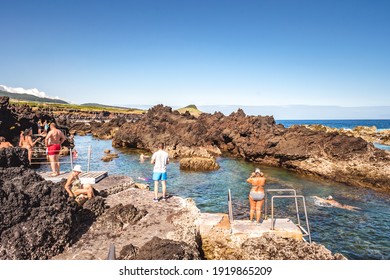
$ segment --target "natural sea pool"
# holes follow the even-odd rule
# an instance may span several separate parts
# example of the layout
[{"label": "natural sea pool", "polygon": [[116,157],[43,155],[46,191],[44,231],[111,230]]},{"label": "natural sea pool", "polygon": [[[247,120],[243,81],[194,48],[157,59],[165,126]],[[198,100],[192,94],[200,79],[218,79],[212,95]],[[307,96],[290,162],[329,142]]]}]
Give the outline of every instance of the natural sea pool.
[{"label": "natural sea pool", "polygon": [[[305,196],[313,241],[324,245],[333,252],[341,253],[350,259],[390,259],[390,199],[390,195],[379,193],[369,189],[351,186],[300,175],[283,169],[260,166],[238,159],[222,157],[217,159],[221,167],[219,170],[210,172],[191,172],[179,170],[179,161],[172,160],[168,168],[168,174],[167,189],[169,194],[194,199],[199,209],[203,212],[228,212],[227,195],[229,188],[232,192],[234,219],[247,219],[249,212],[248,194],[250,187],[245,181],[255,167],[260,167],[265,174],[267,181],[266,188],[270,189],[291,188],[295,189],[297,193]],[[111,141],[97,139],[90,136],[75,136],[75,143],[79,155],[74,164],[82,164],[83,169],[87,168],[87,147],[92,146],[92,154],[90,166],[90,170],[107,170],[109,174],[120,174],[130,176],[136,181],[141,182],[138,177],[151,178],[152,166],[149,161],[139,162],[140,151],[127,149],[116,149],[111,146]],[[362,208],[355,212],[341,209],[316,205],[315,201],[312,196],[326,197],[331,194],[338,202]],[[276,217],[288,217],[295,220],[294,200],[283,200],[276,203],[275,209]],[[100,161],[105,149],[109,149],[113,152],[119,153],[119,157],[110,162]],[[70,170],[69,158],[65,157],[62,159],[61,171]],[[47,169],[48,165],[40,168]],[[154,183],[149,181],[150,186]]]}]

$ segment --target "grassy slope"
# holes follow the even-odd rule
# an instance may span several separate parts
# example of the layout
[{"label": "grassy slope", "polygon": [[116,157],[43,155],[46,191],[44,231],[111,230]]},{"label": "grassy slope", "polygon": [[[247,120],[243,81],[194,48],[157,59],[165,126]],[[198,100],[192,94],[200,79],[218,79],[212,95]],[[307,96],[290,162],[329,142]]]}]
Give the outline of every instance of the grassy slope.
[{"label": "grassy slope", "polygon": [[39,102],[54,103],[69,104],[65,101],[60,99],[55,99],[38,97],[33,95],[27,94],[19,94],[11,93],[3,91],[0,91],[0,96],[7,96],[11,99],[23,101],[32,102]]},{"label": "grassy slope", "polygon": [[202,112],[194,105],[189,105],[187,106],[176,110],[179,111],[181,113],[185,113],[187,111],[192,115],[196,117],[198,117]]},{"label": "grassy slope", "polygon": [[134,114],[140,114],[144,113],[144,110],[137,109],[133,108],[124,108],[108,106],[97,104],[82,105],[72,104],[45,103],[29,101],[10,100],[10,103],[24,104],[28,105],[34,109],[49,107],[54,110],[58,112],[66,112],[70,110],[80,110],[81,112],[94,111],[107,111],[115,113]]}]

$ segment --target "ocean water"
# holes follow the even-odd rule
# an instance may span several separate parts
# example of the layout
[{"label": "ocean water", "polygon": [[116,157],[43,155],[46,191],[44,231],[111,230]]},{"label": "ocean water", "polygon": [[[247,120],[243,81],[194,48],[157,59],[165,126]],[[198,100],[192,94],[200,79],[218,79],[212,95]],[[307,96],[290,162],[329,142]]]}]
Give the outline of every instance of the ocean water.
[{"label": "ocean water", "polygon": [[378,130],[390,129],[390,120],[383,119],[377,120],[369,119],[371,120],[276,120],[276,124],[282,124],[286,127],[289,127],[293,125],[298,125],[303,124],[307,125],[314,124],[321,124],[329,127],[336,128],[352,129],[357,126],[376,126]]},{"label": "ocean water", "polygon": [[[282,169],[260,166],[242,160],[230,158],[218,158],[217,160],[221,167],[219,170],[210,172],[192,172],[180,170],[178,161],[173,160],[168,167],[168,174],[167,189],[170,194],[193,199],[202,212],[228,212],[227,195],[229,188],[232,192],[234,219],[249,219],[249,209],[248,194],[250,187],[245,181],[254,168],[260,167],[267,178],[266,188],[270,189],[291,188],[305,196],[313,241],[324,245],[335,253],[341,253],[350,259],[390,259],[390,240],[389,236],[390,228],[390,195],[379,193],[369,189],[356,187],[299,175]],[[79,155],[74,164],[81,164],[83,169],[87,169],[87,152],[88,146],[92,146],[92,155],[90,163],[90,170],[106,170],[110,174],[120,174],[130,176],[139,182],[145,182],[136,178],[145,178],[151,186],[152,166],[149,161],[140,162],[139,157],[140,151],[128,149],[116,149],[111,146],[111,141],[97,139],[90,136],[75,136],[75,142]],[[313,196],[325,197],[331,194],[338,202],[361,208],[358,212],[318,205]],[[296,217],[293,200],[276,201],[275,212],[276,217],[288,217],[296,221]],[[105,149],[110,149],[114,152],[119,153],[119,157],[110,162],[100,161]],[[61,171],[70,170],[69,158],[65,156],[62,160]],[[41,170],[47,170],[49,166],[41,166]],[[303,224],[303,214],[300,220]]]}]

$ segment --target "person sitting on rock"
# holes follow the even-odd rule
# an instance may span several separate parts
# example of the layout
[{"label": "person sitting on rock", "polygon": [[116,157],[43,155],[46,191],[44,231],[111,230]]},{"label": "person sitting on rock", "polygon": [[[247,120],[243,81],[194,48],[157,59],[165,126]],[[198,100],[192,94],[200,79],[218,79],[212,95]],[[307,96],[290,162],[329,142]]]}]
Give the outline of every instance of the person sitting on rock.
[{"label": "person sitting on rock", "polygon": [[330,195],[326,198],[321,198],[317,196],[313,196],[314,199],[319,202],[320,205],[325,206],[331,206],[335,207],[352,211],[360,210],[360,208],[358,207],[347,205],[338,202]]},{"label": "person sitting on rock", "polygon": [[65,185],[65,190],[68,192],[69,196],[75,198],[75,201],[80,205],[84,204],[86,200],[90,199],[94,196],[94,192],[91,184],[83,184],[82,186],[79,176],[82,172],[81,166],[79,165],[75,165],[70,175],[69,176]]},{"label": "person sitting on rock", "polygon": [[28,158],[31,165],[32,155],[32,150],[37,141],[41,140],[38,138],[34,141],[32,141],[32,129],[30,128],[28,129],[26,129],[23,133],[23,131],[21,132],[20,137],[19,146],[27,149],[28,151]]},{"label": "person sitting on rock", "polygon": [[9,142],[6,141],[5,137],[1,136],[0,137],[0,148],[9,148],[14,146]]},{"label": "person sitting on rock", "polygon": [[264,175],[260,170],[261,169],[257,168],[255,170],[247,180],[247,182],[251,184],[253,186],[252,187],[249,194],[250,210],[250,220],[252,223],[254,214],[255,210],[256,212],[256,220],[259,224],[260,223],[261,213],[261,209],[263,205],[264,201],[264,190],[265,180],[266,182]]}]

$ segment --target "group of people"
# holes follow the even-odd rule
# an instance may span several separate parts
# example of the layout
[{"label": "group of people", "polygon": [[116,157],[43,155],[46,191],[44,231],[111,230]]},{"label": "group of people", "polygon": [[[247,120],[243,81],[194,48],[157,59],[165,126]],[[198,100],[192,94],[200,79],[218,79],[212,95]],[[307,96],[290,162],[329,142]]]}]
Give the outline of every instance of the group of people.
[{"label": "group of people", "polygon": [[[264,188],[266,181],[264,175],[258,167],[247,180],[251,187],[248,198],[250,206],[249,217],[250,222],[254,222],[254,216],[257,223],[261,222],[261,212],[264,202],[265,195]],[[165,146],[164,143],[158,143],[158,151],[153,154],[151,158],[151,162],[154,166],[152,179],[154,182],[154,202],[159,202],[160,198],[158,197],[159,189],[159,182],[161,182],[162,190],[162,201],[168,198],[166,192],[167,168],[169,161],[168,153],[164,150]],[[61,144],[67,139],[61,130],[57,129],[55,123],[50,123],[50,130],[45,137],[45,144],[47,148],[47,152],[50,160],[52,172],[51,176],[56,176],[60,174],[59,152],[61,148]],[[71,197],[75,197],[77,202],[81,204],[86,200],[93,197],[93,188],[90,184],[82,185],[80,182],[79,176],[82,171],[80,165],[76,165],[69,176],[65,185],[66,190]],[[31,163],[32,148],[39,139],[32,141],[32,129],[27,129],[21,133],[20,138],[19,146],[28,149],[28,157]],[[313,198],[323,204],[335,207],[354,211],[360,208],[339,203],[330,196],[326,198],[322,198],[315,196]],[[13,147],[11,143],[7,142],[5,138],[0,135],[0,148],[6,148]],[[142,161],[151,157],[141,154],[139,159]],[[146,180],[148,179],[139,177],[138,179]]]},{"label": "group of people", "polygon": [[[262,208],[264,203],[265,195],[264,187],[266,182],[266,178],[259,168],[256,168],[255,170],[247,180],[251,187],[248,198],[250,206],[249,216],[249,220],[254,223],[254,218],[257,223],[260,223],[261,221]],[[168,154],[164,149],[164,144],[159,142],[158,147],[158,151],[153,154],[151,161],[152,164],[154,164],[153,176],[154,186],[154,197],[153,202],[159,202],[158,194],[159,182],[161,182],[162,188],[162,199],[166,201],[166,184],[167,176],[166,167],[169,163],[169,159]],[[355,210],[360,208],[352,206],[347,205],[340,203],[335,200],[330,195],[325,199],[320,199],[329,205],[335,207],[350,210]],[[141,153],[141,160],[143,160],[145,156]]]},{"label": "group of people", "polygon": [[52,171],[51,176],[57,176],[60,174],[60,170],[59,155],[61,148],[62,143],[66,140],[66,137],[62,131],[58,129],[55,123],[51,123],[49,126],[50,130],[48,133],[46,127],[43,133],[42,131],[37,138],[33,142],[32,137],[32,129],[30,128],[25,130],[20,133],[20,137],[19,146],[28,149],[28,157],[30,164],[32,159],[33,148],[38,141],[45,137],[44,142],[47,149],[46,151],[49,159]]},{"label": "group of people", "polygon": [[40,119],[37,124],[38,126],[38,134],[45,136],[46,136],[47,133],[49,129],[49,123],[45,120],[43,121]]},{"label": "group of people", "polygon": [[[166,194],[166,187],[167,173],[166,168],[169,163],[169,159],[168,154],[164,149],[164,144],[159,142],[158,147],[158,151],[153,154],[151,158],[151,162],[154,166],[153,172],[154,188],[154,195],[153,202],[159,202],[158,192],[159,186],[159,182],[161,182],[162,188],[162,195],[161,199],[165,201],[168,197]],[[91,199],[94,195],[94,191],[92,185],[88,184],[82,184],[79,175],[81,174],[82,170],[80,165],[75,165],[71,173],[67,179],[66,183],[64,187],[70,197],[74,197],[76,202],[82,205],[86,200]],[[141,160],[149,157],[142,155]],[[138,178],[141,179],[147,179],[145,178]]]}]

